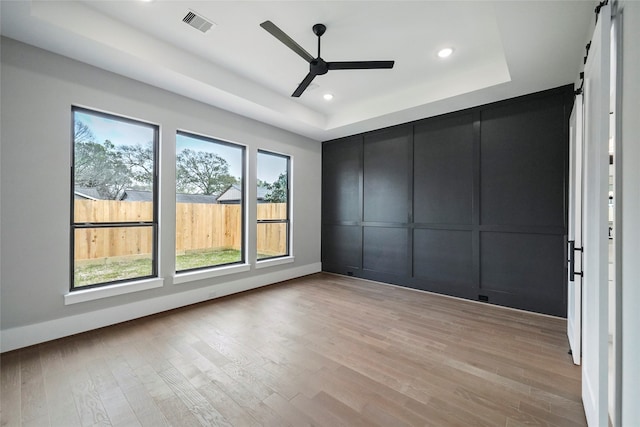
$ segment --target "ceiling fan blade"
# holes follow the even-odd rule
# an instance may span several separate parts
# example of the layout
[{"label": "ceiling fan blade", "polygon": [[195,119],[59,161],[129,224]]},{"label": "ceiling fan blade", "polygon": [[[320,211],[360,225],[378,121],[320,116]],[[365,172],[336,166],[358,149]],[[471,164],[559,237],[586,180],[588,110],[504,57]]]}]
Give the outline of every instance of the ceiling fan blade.
[{"label": "ceiling fan blade", "polygon": [[315,58],[292,39],[278,27],[270,21],[266,21],[260,24],[260,26],[284,44],[304,59],[305,61],[310,62]]},{"label": "ceiling fan blade", "polygon": [[389,69],[393,68],[395,61],[391,60],[392,61],[355,61],[333,62],[328,62],[327,64],[329,70],[339,70],[362,69]]},{"label": "ceiling fan blade", "polygon": [[301,95],[309,85],[315,77],[315,74],[309,73],[303,80],[299,85],[292,95],[292,97],[300,97]]}]

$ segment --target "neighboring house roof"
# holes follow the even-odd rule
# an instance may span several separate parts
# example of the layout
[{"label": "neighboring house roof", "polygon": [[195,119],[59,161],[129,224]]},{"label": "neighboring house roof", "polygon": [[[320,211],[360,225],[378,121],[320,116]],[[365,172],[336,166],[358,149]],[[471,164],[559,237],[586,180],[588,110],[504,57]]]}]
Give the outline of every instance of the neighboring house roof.
[{"label": "neighboring house roof", "polygon": [[237,202],[241,199],[241,192],[240,188],[236,185],[232,185],[220,195],[217,199],[218,203],[222,203]]},{"label": "neighboring house roof", "polygon": [[[220,203],[228,203],[239,202],[241,198],[241,190],[239,186],[234,184],[232,185],[220,195],[216,200]],[[265,197],[270,191],[265,187],[257,187],[257,201],[263,201]]]},{"label": "neighboring house roof", "polygon": [[98,192],[96,188],[92,188],[76,187],[74,190],[74,199],[85,200],[99,200],[103,199]]},{"label": "neighboring house roof", "polygon": [[135,190],[125,190],[120,200],[126,201],[139,202],[149,202],[153,201],[153,194],[151,191]]},{"label": "neighboring house roof", "polygon": [[[188,203],[211,204],[216,204],[217,195],[190,194],[176,193],[176,203]],[[143,202],[148,201],[152,201],[152,191],[130,190],[125,190],[122,200],[131,201],[139,201]]]},{"label": "neighboring house roof", "polygon": [[[217,195],[185,194],[178,193],[176,196],[176,202],[181,203],[191,203],[212,204],[216,204]],[[151,202],[153,199],[153,195],[151,191],[137,190],[126,189],[122,194],[119,200],[135,202]],[[96,188],[86,188],[76,187],[74,191],[74,199],[83,200],[105,200],[98,192]]]},{"label": "neighboring house roof", "polygon": [[212,204],[217,204],[217,195],[188,194],[178,193],[176,195],[176,203],[191,203]]},{"label": "neighboring house roof", "polygon": [[265,187],[258,187],[257,190],[257,199],[260,200],[264,200],[266,196],[269,192],[269,189]]}]

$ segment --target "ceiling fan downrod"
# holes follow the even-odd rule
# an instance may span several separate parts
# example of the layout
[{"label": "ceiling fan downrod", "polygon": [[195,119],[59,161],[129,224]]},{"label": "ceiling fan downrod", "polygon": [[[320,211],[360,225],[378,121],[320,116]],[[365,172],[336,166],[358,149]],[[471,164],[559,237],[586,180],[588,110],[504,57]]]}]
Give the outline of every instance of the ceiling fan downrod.
[{"label": "ceiling fan downrod", "polygon": [[318,38],[318,51],[317,58],[321,58],[321,37],[325,32],[327,27],[323,24],[319,23],[313,26],[312,29],[314,33]]}]

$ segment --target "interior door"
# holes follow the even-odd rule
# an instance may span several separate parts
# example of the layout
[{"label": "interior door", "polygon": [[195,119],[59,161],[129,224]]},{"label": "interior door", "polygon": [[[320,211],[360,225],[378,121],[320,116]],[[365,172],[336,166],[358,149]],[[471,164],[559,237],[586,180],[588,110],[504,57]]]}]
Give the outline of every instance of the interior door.
[{"label": "interior door", "polygon": [[568,275],[567,322],[567,333],[574,363],[579,366],[581,362],[582,302],[582,257],[583,237],[582,233],[583,195],[583,101],[582,95],[576,95],[570,121],[570,155],[569,188],[569,220],[568,239],[569,243],[568,254],[569,258]]},{"label": "interior door", "polygon": [[583,217],[584,243],[583,287],[582,384],[582,397],[588,424],[592,426],[608,426],[608,382],[608,189],[609,163],[608,158],[610,83],[610,30],[611,14],[609,5],[605,5],[600,10],[585,68],[584,97],[584,145],[585,149],[584,178],[584,213]]}]

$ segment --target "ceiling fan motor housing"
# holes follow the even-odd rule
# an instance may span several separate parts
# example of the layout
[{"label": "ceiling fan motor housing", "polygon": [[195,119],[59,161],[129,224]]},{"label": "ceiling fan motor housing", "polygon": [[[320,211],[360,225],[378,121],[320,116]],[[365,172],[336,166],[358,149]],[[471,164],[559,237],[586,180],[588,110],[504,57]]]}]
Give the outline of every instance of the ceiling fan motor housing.
[{"label": "ceiling fan motor housing", "polygon": [[317,58],[310,62],[310,73],[314,74],[315,75],[322,75],[327,73],[329,69],[327,63],[321,58]]}]

